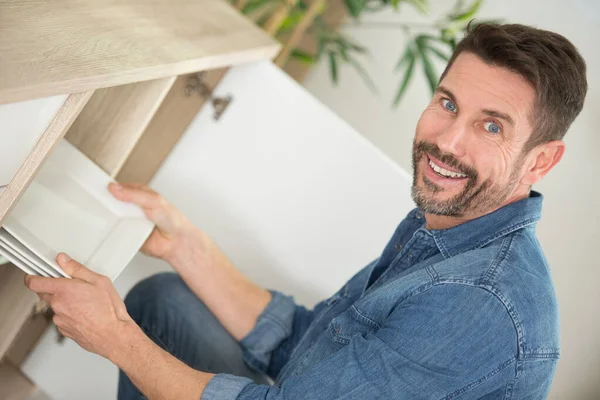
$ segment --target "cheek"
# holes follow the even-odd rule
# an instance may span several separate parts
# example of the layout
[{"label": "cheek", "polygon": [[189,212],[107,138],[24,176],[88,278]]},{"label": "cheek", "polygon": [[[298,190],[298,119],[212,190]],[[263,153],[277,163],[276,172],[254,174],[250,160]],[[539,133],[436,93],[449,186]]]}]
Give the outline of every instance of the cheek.
[{"label": "cheek", "polygon": [[490,179],[494,182],[503,182],[507,180],[511,173],[512,161],[511,153],[509,152],[502,146],[495,142],[483,139],[485,140],[480,141],[472,153],[476,163],[476,168],[479,173],[482,180]]},{"label": "cheek", "polygon": [[445,124],[448,119],[444,114],[444,113],[429,106],[421,115],[417,124],[415,137],[419,140],[428,140],[432,142],[430,139],[435,137],[438,133],[443,131]]},{"label": "cheek", "polygon": [[490,159],[494,161],[494,168],[498,176],[506,176],[506,180],[511,173],[516,161],[516,153],[507,143],[496,141],[490,147],[492,148],[493,154]]}]

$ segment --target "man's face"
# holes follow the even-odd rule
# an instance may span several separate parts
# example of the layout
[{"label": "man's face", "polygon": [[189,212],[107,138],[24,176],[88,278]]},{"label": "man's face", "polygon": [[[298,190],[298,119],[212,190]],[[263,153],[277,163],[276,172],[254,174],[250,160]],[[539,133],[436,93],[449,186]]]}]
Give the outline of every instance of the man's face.
[{"label": "man's face", "polygon": [[440,84],[432,100],[419,119],[413,146],[413,198],[419,207],[427,213],[456,217],[476,217],[492,211],[511,201],[525,189],[519,183],[523,174],[521,150],[533,131],[529,118],[535,99],[535,90],[525,79],[509,70],[487,64],[471,53],[461,53]]}]

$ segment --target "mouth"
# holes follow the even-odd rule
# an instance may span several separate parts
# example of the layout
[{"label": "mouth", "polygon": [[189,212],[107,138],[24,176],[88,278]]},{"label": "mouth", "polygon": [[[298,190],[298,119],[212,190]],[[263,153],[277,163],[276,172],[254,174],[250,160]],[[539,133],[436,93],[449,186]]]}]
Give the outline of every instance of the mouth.
[{"label": "mouth", "polygon": [[445,183],[452,184],[466,181],[469,177],[467,175],[455,169],[451,168],[440,161],[426,154],[425,160],[427,164],[425,174],[429,179],[437,183]]}]

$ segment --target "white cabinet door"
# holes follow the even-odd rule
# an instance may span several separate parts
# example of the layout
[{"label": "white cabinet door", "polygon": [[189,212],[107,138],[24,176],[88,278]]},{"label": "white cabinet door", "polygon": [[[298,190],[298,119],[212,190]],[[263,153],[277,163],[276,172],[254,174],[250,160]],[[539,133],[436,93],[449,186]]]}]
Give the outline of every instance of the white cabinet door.
[{"label": "white cabinet door", "polygon": [[[152,186],[176,205],[196,224],[210,234],[241,270],[261,285],[293,294],[298,302],[310,305],[331,294],[356,272],[379,255],[398,223],[412,207],[409,176],[363,137],[272,64],[261,63],[233,68],[218,87],[217,95],[231,94],[235,99],[217,123],[209,106],[202,110],[152,181]],[[54,332],[49,332],[24,365],[24,372],[46,392],[58,400],[103,400],[116,398],[117,369],[107,361],[85,352],[70,340],[59,346]],[[114,283],[123,296],[135,282],[155,272],[169,268],[166,264],[139,255]]]},{"label": "white cabinet door", "polygon": [[54,116],[64,102],[67,96],[60,95],[21,102],[0,105],[0,188],[8,185],[23,162],[47,127]]}]

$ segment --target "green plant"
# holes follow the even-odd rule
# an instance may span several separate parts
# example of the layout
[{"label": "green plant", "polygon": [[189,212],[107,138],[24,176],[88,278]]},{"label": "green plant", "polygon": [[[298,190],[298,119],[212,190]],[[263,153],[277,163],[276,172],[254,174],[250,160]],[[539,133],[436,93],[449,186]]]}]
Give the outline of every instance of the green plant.
[{"label": "green plant", "polygon": [[[393,103],[395,106],[400,103],[414,76],[415,69],[420,65],[425,75],[431,91],[435,91],[440,76],[435,67],[435,59],[447,62],[458,41],[479,10],[483,0],[474,0],[467,4],[462,0],[457,0],[451,8],[440,18],[429,23],[420,24],[402,23],[363,23],[360,18],[367,13],[378,11],[391,6],[397,13],[406,5],[414,8],[424,16],[430,13],[429,0],[343,0],[354,27],[399,30],[406,38],[406,46],[396,66],[401,78]],[[340,65],[347,64],[353,67],[371,90],[376,91],[375,85],[360,61],[360,57],[368,54],[368,49],[327,24],[320,14],[306,33],[314,36],[317,43],[317,50],[314,55],[295,49],[291,56],[302,62],[312,64],[326,57],[332,82],[335,86],[340,80]],[[249,0],[242,11],[246,14],[253,14],[256,21],[260,24],[264,24],[277,5],[286,0]],[[306,0],[296,0],[289,14],[281,26],[280,33],[293,29],[302,19],[308,7]]]}]

